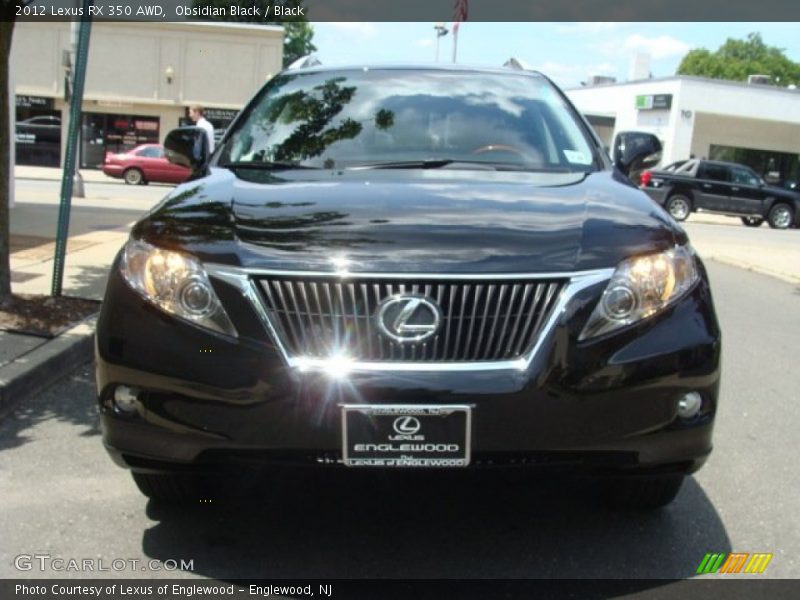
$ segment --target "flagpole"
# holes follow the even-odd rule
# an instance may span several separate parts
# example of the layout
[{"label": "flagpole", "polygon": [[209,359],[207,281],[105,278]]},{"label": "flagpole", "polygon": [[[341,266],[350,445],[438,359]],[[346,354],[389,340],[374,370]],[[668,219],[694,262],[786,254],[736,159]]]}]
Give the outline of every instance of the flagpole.
[{"label": "flagpole", "polygon": [[458,34],[460,26],[468,17],[468,0],[455,0],[454,6],[453,27],[452,26],[453,33],[453,41],[452,62],[456,64],[457,60]]}]

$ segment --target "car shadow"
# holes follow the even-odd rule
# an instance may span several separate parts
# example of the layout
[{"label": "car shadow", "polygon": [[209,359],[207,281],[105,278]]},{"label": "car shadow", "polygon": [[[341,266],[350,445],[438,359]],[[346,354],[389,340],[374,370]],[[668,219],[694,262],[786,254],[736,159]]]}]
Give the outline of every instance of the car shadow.
[{"label": "car shadow", "polygon": [[20,402],[10,403],[0,416],[0,451],[21,446],[36,439],[34,431],[38,425],[50,420],[56,420],[80,427],[79,436],[84,437],[100,436],[100,431],[97,407],[93,396],[79,398],[73,395],[76,389],[93,389],[94,368],[92,364],[87,363],[77,368],[35,398],[26,398]]},{"label": "car shadow", "polygon": [[694,479],[688,477],[676,501],[662,510],[651,512],[624,512],[596,505],[589,481],[560,476],[484,471],[465,473],[388,474],[341,471],[334,473],[309,470],[284,474],[275,472],[267,482],[233,488],[222,502],[199,499],[195,506],[172,507],[149,501],[147,515],[158,523],[143,533],[143,553],[156,559],[181,558],[193,560],[194,573],[218,579],[257,578],[464,578],[681,578],[693,576],[705,553],[730,551],[730,542],[724,526],[712,503]]}]

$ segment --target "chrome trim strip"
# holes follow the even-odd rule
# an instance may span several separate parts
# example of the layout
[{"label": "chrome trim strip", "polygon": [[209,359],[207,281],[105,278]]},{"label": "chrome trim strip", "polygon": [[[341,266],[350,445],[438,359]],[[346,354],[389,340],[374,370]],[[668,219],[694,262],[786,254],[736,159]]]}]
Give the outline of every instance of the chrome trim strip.
[{"label": "chrome trim strip", "polygon": [[[546,339],[560,318],[568,302],[580,291],[590,286],[610,280],[614,272],[613,268],[568,273],[502,274],[448,274],[424,273],[407,274],[373,273],[349,273],[343,276],[352,279],[369,278],[392,279],[396,278],[485,280],[502,279],[534,280],[539,279],[569,279],[569,283],[561,291],[550,314],[534,344],[527,354],[513,360],[462,362],[433,361],[424,363],[410,362],[353,362],[346,365],[349,372],[401,371],[406,372],[524,370],[530,365]],[[252,276],[272,276],[343,277],[341,272],[286,271],[263,269],[247,269],[209,263],[204,265],[209,274],[238,288],[250,302],[287,366],[303,371],[310,370],[324,370],[332,366],[328,360],[289,356],[269,316]]]},{"label": "chrome trim strip", "polygon": [[327,271],[303,271],[236,267],[211,263],[203,263],[206,270],[211,273],[218,272],[235,272],[257,277],[273,275],[287,277],[318,277],[346,279],[407,279],[430,280],[507,280],[522,279],[529,280],[552,279],[574,279],[608,271],[613,272],[615,268],[568,272],[563,271],[555,272],[521,273],[449,273],[445,274],[425,272],[401,273],[373,272]]}]

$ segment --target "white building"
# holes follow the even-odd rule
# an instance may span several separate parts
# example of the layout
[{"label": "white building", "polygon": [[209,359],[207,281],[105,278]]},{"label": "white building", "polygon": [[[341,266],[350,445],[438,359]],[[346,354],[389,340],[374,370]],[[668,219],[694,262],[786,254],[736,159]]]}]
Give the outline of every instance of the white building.
[{"label": "white building", "polygon": [[[97,22],[92,25],[82,112],[82,135],[79,159],[81,168],[97,168],[106,153],[129,150],[139,144],[161,142],[170,130],[187,122],[188,107],[195,103],[206,107],[206,116],[219,131],[223,131],[240,109],[262,85],[282,68],[284,30],[281,26],[215,22],[167,22],[163,23]],[[66,22],[19,22],[15,28],[11,56],[11,73],[16,99],[16,164],[58,166],[63,160],[66,135],[65,71],[61,54],[70,46],[70,24]]]},{"label": "white building", "polygon": [[610,146],[615,132],[626,130],[638,130],[657,134],[664,146],[662,165],[692,157],[725,160],[747,164],[764,175],[780,181],[800,179],[800,91],[768,85],[756,85],[686,76],[662,78],[568,89],[564,92],[592,124],[606,145]]}]

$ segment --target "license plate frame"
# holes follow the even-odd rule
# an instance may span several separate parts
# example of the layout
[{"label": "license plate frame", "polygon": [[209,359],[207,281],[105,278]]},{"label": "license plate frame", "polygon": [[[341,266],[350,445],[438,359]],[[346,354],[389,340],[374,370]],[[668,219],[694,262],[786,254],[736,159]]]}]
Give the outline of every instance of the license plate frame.
[{"label": "license plate frame", "polygon": [[348,467],[433,468],[464,468],[471,462],[472,405],[350,404],[341,404],[342,450],[343,463]]}]

